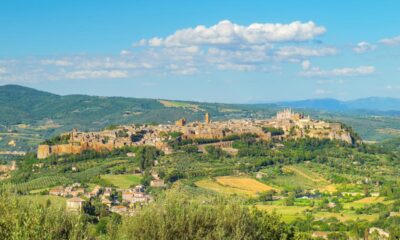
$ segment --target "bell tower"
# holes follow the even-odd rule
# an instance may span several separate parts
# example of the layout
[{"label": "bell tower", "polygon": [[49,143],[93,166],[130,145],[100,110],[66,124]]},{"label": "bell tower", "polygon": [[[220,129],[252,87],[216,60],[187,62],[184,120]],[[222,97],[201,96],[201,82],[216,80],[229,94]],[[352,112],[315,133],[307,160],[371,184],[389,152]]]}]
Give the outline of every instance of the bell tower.
[{"label": "bell tower", "polygon": [[205,118],[204,121],[205,119],[205,124],[209,124],[210,122],[210,116],[208,112],[206,112],[205,114]]}]

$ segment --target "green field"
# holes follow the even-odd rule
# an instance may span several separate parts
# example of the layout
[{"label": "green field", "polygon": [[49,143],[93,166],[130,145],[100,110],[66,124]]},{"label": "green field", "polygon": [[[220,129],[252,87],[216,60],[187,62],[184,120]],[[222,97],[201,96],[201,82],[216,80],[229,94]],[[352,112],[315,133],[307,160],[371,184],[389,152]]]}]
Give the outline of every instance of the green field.
[{"label": "green field", "polygon": [[142,178],[140,175],[129,174],[115,175],[106,174],[108,175],[101,175],[101,178],[114,185],[117,187],[126,189],[133,185],[139,185]]},{"label": "green field", "polygon": [[21,200],[32,201],[30,202],[38,203],[42,205],[46,205],[48,200],[50,200],[51,205],[57,207],[64,208],[66,204],[66,200],[68,199],[62,197],[49,195],[22,195],[24,196],[20,196]]},{"label": "green field", "polygon": [[287,206],[267,205],[256,205],[257,209],[264,210],[270,212],[275,212],[281,215],[282,215],[282,219],[286,222],[291,222],[297,218],[300,218],[304,216],[303,212],[306,210],[311,209],[310,207],[294,206]]},{"label": "green field", "polygon": [[307,189],[320,189],[330,185],[329,181],[324,178],[319,174],[314,172],[307,168],[307,166],[303,164],[299,165],[292,165],[283,167],[282,169],[285,175],[281,175],[275,176],[271,178],[267,178],[267,182],[274,186],[279,186],[288,189],[294,189],[299,187]]}]

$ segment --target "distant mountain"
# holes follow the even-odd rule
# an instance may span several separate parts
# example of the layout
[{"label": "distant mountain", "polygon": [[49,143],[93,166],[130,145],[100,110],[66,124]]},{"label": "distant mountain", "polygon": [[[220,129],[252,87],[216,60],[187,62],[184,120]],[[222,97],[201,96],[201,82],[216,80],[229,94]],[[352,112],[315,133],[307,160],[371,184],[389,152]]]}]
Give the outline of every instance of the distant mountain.
[{"label": "distant mountain", "polygon": [[400,111],[400,98],[377,97],[368,97],[370,98],[365,98],[346,102],[346,104],[349,108],[356,109],[378,110],[383,111]]},{"label": "distant mountain", "polygon": [[347,111],[360,110],[380,112],[385,111],[400,111],[400,98],[374,97],[370,97],[354,100],[346,101],[342,101],[334,99],[314,99],[295,101],[278,102],[277,105],[281,107],[301,108],[321,110],[336,111]]}]

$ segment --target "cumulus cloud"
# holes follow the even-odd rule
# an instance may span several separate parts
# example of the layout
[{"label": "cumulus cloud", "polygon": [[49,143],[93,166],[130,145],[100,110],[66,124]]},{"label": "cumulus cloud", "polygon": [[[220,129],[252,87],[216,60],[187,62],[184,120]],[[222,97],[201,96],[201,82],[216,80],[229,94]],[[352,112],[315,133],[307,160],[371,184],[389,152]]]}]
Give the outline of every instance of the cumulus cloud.
[{"label": "cumulus cloud", "polygon": [[321,48],[317,48],[290,46],[285,46],[277,50],[276,55],[277,57],[282,58],[303,57],[319,57],[323,56],[334,55],[338,52],[336,48],[326,47]]},{"label": "cumulus cloud", "polygon": [[374,50],[376,47],[376,46],[364,41],[360,42],[353,48],[353,50],[354,52],[359,53],[363,53],[365,52]]},{"label": "cumulus cloud", "polygon": [[307,71],[303,71],[299,73],[300,76],[309,77],[343,77],[360,76],[369,75],[374,73],[375,71],[375,67],[371,66],[358,66],[360,67],[352,68],[349,67],[345,68],[337,68],[330,70],[323,70],[319,68],[315,67],[313,67]]},{"label": "cumulus cloud", "polygon": [[7,72],[5,68],[1,67],[0,68],[0,74],[5,74]]},{"label": "cumulus cloud", "polygon": [[154,47],[165,46],[169,47],[174,46],[213,45],[238,45],[242,44],[247,45],[256,45],[274,42],[298,42],[311,40],[320,35],[324,34],[327,30],[322,26],[317,26],[314,22],[310,21],[304,23],[297,21],[288,24],[274,23],[255,23],[245,26],[233,23],[228,20],[224,20],[210,27],[202,25],[192,28],[181,29],[170,35],[164,38],[156,37],[147,40],[143,39],[134,45],[146,45]]},{"label": "cumulus cloud", "polygon": [[322,26],[316,25],[313,21],[301,22],[297,21],[285,24],[277,23],[253,23],[249,25],[241,25],[224,20],[216,24],[208,27],[201,25],[191,28],[180,29],[168,36],[144,39],[134,44],[132,49],[124,49],[114,55],[98,56],[84,54],[56,57],[47,59],[31,57],[22,60],[10,67],[6,64],[7,74],[0,75],[0,79],[11,79],[17,81],[34,81],[76,79],[109,79],[146,76],[187,75],[221,70],[225,71],[281,71],[281,62],[301,64],[304,71],[311,71],[311,64],[307,59],[313,57],[320,57],[338,54],[338,49],[331,47],[313,46],[315,38],[325,33],[326,29]]},{"label": "cumulus cloud", "polygon": [[395,37],[389,38],[385,38],[380,40],[379,43],[386,45],[394,46],[396,45],[400,45],[400,35]]}]

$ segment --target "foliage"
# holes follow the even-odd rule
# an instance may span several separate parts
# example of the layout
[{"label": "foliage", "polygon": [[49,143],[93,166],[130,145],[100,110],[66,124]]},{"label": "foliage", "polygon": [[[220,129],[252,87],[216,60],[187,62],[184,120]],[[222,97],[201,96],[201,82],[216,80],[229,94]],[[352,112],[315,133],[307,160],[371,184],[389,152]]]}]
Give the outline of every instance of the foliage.
[{"label": "foliage", "polygon": [[36,203],[23,201],[14,196],[10,196],[4,193],[0,195],[0,239],[66,239],[83,239],[87,237],[86,226],[85,220],[81,217],[67,214],[64,210],[55,208],[50,206],[44,206]]},{"label": "foliage", "polygon": [[246,239],[294,239],[294,231],[286,225],[275,215],[271,215],[254,209],[250,209],[234,202],[226,201],[219,199],[210,199],[205,203],[200,202],[182,194],[172,192],[166,196],[164,200],[141,211],[136,217],[122,223],[119,239],[132,239],[133,236],[139,239]]},{"label": "foliage", "polygon": [[281,128],[267,127],[263,127],[262,130],[266,133],[271,133],[271,136],[277,136],[282,135],[284,134],[284,130]]}]

